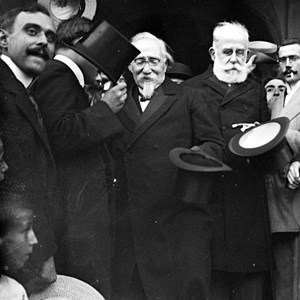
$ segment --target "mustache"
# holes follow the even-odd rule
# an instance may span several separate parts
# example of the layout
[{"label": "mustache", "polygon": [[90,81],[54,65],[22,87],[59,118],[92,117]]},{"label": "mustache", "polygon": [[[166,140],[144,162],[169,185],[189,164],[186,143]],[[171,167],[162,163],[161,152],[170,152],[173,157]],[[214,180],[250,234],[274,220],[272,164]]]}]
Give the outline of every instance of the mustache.
[{"label": "mustache", "polygon": [[293,72],[294,75],[298,73],[299,72],[291,69],[288,69],[284,71],[283,74],[284,75],[292,74]]},{"label": "mustache", "polygon": [[30,55],[38,56],[44,59],[44,60],[48,60],[53,56],[50,53],[50,52],[46,47],[34,46],[32,47],[27,49],[27,54]]}]

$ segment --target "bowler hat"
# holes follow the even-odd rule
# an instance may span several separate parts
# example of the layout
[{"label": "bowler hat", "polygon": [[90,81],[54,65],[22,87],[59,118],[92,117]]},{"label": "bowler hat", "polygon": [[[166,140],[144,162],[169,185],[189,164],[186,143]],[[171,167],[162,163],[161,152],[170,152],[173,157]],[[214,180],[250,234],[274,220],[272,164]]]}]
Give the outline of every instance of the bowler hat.
[{"label": "bowler hat", "polygon": [[170,68],[171,69],[166,72],[169,77],[172,78],[179,78],[185,80],[186,80],[192,77],[192,73],[190,68],[186,65],[182,63],[176,62],[175,62],[171,64]]},{"label": "bowler hat", "polygon": [[286,117],[280,117],[266,122],[238,134],[231,139],[228,146],[231,152],[239,156],[246,157],[251,157],[257,166],[257,168],[265,172],[273,172],[279,170],[283,170],[290,162],[293,156],[293,153],[285,138],[285,135],[289,126],[289,119]]},{"label": "bowler hat", "polygon": [[191,150],[187,148],[174,148],[169,152],[169,157],[172,163],[179,168],[190,171],[205,172],[214,172],[231,171],[231,168],[223,163],[217,159],[203,152],[202,150],[196,151]]},{"label": "bowler hat", "polygon": [[125,37],[106,21],[104,21],[94,28],[81,39],[73,45],[66,45],[81,55],[97,67],[104,73],[106,74],[113,83],[116,83],[122,74],[135,57],[141,52],[131,44]]}]

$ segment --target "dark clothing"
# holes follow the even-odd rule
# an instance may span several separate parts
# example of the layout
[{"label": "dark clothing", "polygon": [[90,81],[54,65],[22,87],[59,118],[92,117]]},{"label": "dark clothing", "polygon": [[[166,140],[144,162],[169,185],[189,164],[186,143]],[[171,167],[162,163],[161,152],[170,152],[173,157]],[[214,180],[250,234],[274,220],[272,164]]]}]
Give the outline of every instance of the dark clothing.
[{"label": "dark clothing", "polygon": [[101,101],[93,106],[89,105],[88,96],[69,67],[60,61],[52,60],[47,65],[45,70],[35,83],[32,90],[43,117],[57,166],[59,185],[62,195],[61,206],[65,216],[65,222],[64,233],[56,259],[60,267],[60,272],[82,279],[97,288],[108,299],[110,291],[110,262],[111,242],[109,228],[109,196],[108,185],[112,183],[112,160],[106,144],[123,133],[123,126],[107,104]]},{"label": "dark clothing", "polygon": [[0,58],[0,130],[2,133],[1,137],[4,145],[4,159],[9,167],[5,174],[5,178],[0,184],[0,190],[1,200],[3,201],[12,194],[17,194],[21,196],[31,209],[32,207],[36,216],[34,223],[34,230],[38,240],[38,244],[34,248],[33,254],[31,260],[35,267],[41,268],[44,261],[45,261],[54,254],[56,248],[52,231],[52,223],[55,223],[56,215],[55,200],[55,167],[49,144],[45,133],[40,126],[35,112],[28,97],[27,91],[23,85],[14,75],[8,66]]},{"label": "dark clothing", "polygon": [[115,203],[116,215],[115,224],[114,273],[113,282],[115,295],[114,299],[126,299],[122,293],[130,283],[125,278],[130,278],[136,263],[146,299],[206,299],[209,291],[210,273],[210,256],[209,245],[211,234],[211,221],[206,209],[206,195],[201,195],[189,202],[185,202],[173,192],[176,180],[177,170],[169,159],[169,151],[177,147],[189,147],[199,144],[204,151],[221,159],[223,147],[223,141],[206,102],[196,90],[175,84],[166,78],[142,114],[136,96],[136,87],[130,90],[124,107],[119,117],[124,120],[124,114],[136,124],[132,132],[128,131],[120,140],[117,146],[121,154],[125,168],[120,161],[116,188],[118,195]]},{"label": "dark clothing", "polygon": [[[212,257],[214,270],[220,270],[237,273],[252,272],[262,272],[270,269],[269,234],[269,227],[266,195],[263,176],[258,173],[249,159],[233,155],[227,147],[225,163],[232,168],[233,172],[225,174],[220,178],[221,182],[219,199],[211,204],[210,208],[214,221],[213,252]],[[239,123],[252,123],[256,121],[262,122],[270,119],[262,87],[257,83],[249,78],[243,83],[228,85],[218,80],[213,74],[212,69],[208,71],[185,82],[184,84],[199,89],[202,96],[206,99],[213,111],[216,122],[221,125],[221,129],[226,143],[228,143],[232,137],[240,132],[240,128],[232,128],[232,124]]]}]

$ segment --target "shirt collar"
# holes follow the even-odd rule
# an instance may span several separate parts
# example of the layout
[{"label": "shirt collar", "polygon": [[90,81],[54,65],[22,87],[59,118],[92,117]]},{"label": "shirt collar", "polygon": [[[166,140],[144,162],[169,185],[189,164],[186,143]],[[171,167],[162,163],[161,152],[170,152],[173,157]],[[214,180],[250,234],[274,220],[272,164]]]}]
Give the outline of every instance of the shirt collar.
[{"label": "shirt collar", "polygon": [[79,83],[83,88],[85,84],[84,81],[84,76],[78,65],[73,61],[69,58],[61,54],[56,54],[58,55],[55,55],[54,59],[60,61],[68,66],[72,71],[76,77]]},{"label": "shirt collar", "polygon": [[292,89],[288,83],[287,85],[287,93],[290,94],[297,90],[300,85],[300,80],[298,81],[297,82],[293,87]]},{"label": "shirt collar", "polygon": [[1,58],[8,66],[11,70],[15,76],[24,86],[26,88],[29,86],[32,81],[33,77],[31,77],[26,74],[13,62],[11,58],[4,54],[1,54]]}]

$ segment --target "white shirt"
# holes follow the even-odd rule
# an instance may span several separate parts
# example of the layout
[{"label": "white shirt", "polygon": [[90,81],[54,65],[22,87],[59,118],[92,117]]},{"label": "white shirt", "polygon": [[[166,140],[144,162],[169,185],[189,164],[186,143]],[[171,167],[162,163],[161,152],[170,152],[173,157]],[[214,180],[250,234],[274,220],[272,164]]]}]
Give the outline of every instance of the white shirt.
[{"label": "white shirt", "polygon": [[28,300],[28,297],[24,288],[24,287],[15,280],[14,279],[4,275],[1,275],[0,280],[0,299],[3,300]]},{"label": "white shirt", "polygon": [[293,87],[292,89],[288,83],[287,86],[287,94],[285,98],[284,106],[288,105],[287,104],[290,100],[296,91],[300,86],[300,79]]},{"label": "white shirt", "polygon": [[31,77],[24,73],[11,59],[11,58],[4,54],[1,54],[0,58],[6,63],[11,70],[15,76],[24,86],[26,88],[29,86],[32,81],[33,77]]},{"label": "white shirt", "polygon": [[54,58],[56,60],[60,61],[69,67],[72,71],[76,77],[79,83],[83,88],[85,84],[84,81],[84,76],[82,72],[76,63],[67,57],[61,54],[57,54]]}]

